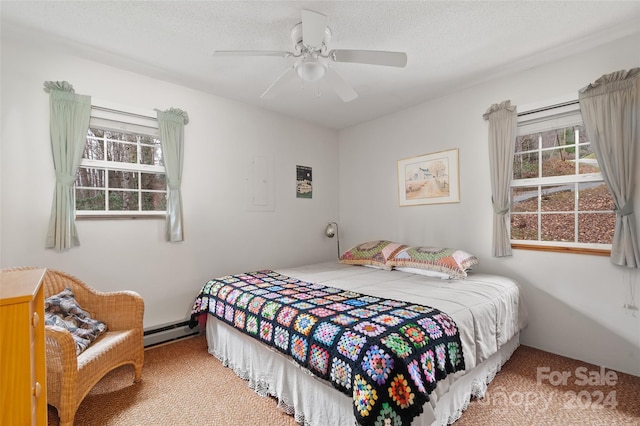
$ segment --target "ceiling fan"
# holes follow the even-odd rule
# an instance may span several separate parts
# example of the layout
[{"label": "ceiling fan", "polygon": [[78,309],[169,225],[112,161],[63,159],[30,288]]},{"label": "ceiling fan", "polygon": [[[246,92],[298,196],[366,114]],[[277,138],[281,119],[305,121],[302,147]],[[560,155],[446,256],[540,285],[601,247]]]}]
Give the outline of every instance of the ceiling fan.
[{"label": "ceiling fan", "polygon": [[327,24],[327,16],[321,13],[309,10],[301,10],[302,20],[291,29],[291,37],[294,47],[293,52],[284,51],[220,50],[214,52],[214,56],[273,56],[297,58],[296,62],[288,68],[262,93],[261,98],[268,99],[275,97],[280,89],[289,81],[298,77],[304,82],[318,82],[322,79],[328,84],[345,103],[358,98],[357,92],[329,65],[329,61],[338,62],[345,62],[400,67],[406,66],[408,56],[403,52],[364,50],[346,50],[342,49],[329,51],[327,46],[331,38],[331,31]]}]

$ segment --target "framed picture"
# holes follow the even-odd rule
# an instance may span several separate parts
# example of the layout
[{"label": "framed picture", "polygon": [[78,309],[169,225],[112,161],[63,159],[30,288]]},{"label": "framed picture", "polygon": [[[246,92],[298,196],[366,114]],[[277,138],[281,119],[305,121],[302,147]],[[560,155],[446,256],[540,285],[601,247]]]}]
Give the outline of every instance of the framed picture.
[{"label": "framed picture", "polygon": [[397,164],[398,172],[398,180],[399,202],[400,206],[408,206],[428,204],[453,203],[460,202],[459,188],[458,149],[453,149],[400,160]]},{"label": "framed picture", "polygon": [[311,199],[313,194],[312,189],[312,167],[304,166],[296,165],[296,198],[304,198]]}]

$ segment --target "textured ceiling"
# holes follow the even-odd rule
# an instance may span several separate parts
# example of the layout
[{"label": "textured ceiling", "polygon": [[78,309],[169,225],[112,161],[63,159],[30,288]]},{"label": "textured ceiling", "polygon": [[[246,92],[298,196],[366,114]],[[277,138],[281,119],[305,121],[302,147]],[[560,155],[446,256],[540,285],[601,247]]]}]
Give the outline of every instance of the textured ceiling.
[{"label": "textured ceiling", "polygon": [[[530,68],[602,43],[640,31],[640,1],[465,1],[97,1],[5,1],[0,2],[2,39],[15,37],[53,49],[71,50],[79,56],[197,89],[338,129],[376,118],[489,79]],[[263,100],[259,96],[294,60],[280,57],[212,57],[213,50],[291,50],[290,29],[299,21],[302,8],[326,13],[333,35],[328,49],[362,49],[404,51],[408,56],[407,68],[398,68],[336,62],[333,67],[360,94],[356,100],[345,104],[323,83],[302,88],[300,82],[289,84],[275,99]]]}]

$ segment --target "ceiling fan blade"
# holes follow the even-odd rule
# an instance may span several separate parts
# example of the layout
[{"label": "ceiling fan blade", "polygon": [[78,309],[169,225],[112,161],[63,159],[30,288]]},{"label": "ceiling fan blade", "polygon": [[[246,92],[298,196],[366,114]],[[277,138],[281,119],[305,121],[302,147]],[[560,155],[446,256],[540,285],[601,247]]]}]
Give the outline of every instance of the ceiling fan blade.
[{"label": "ceiling fan blade", "polygon": [[327,16],[318,12],[307,10],[302,10],[301,14],[302,16],[302,35],[303,43],[309,46],[317,47],[321,47],[325,34],[325,30],[327,26]]},{"label": "ceiling fan blade", "polygon": [[355,99],[359,96],[352,87],[334,70],[330,67],[328,67],[324,76],[324,80],[337,94],[344,102],[348,102]]},{"label": "ceiling fan blade", "polygon": [[264,51],[242,50],[219,50],[213,52],[213,56],[269,56],[288,57],[293,56],[293,53],[284,51]]},{"label": "ceiling fan blade", "polygon": [[262,94],[259,98],[266,99],[272,99],[276,96],[279,89],[284,85],[291,80],[296,77],[295,64],[285,70]]},{"label": "ceiling fan blade", "polygon": [[329,52],[328,57],[336,62],[347,62],[367,64],[400,67],[405,67],[407,62],[407,55],[403,52],[380,51],[366,50],[333,50]]}]

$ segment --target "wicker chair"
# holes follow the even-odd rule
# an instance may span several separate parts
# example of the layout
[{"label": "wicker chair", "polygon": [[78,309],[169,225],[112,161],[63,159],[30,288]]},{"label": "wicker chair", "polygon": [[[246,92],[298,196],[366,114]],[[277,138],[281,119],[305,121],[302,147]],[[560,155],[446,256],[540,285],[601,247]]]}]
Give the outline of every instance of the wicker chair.
[{"label": "wicker chair", "polygon": [[78,279],[63,272],[47,269],[43,279],[44,294],[45,298],[60,292],[67,287],[71,288],[80,306],[92,316],[106,323],[109,329],[77,357],[74,340],[68,331],[46,326],[47,403],[57,409],[61,426],[72,426],[77,409],[84,398],[97,382],[109,372],[122,365],[132,364],[134,368],[134,382],[140,381],[144,359],[143,334],[144,301],[137,293],[130,291],[122,291],[106,293],[97,291]]}]

